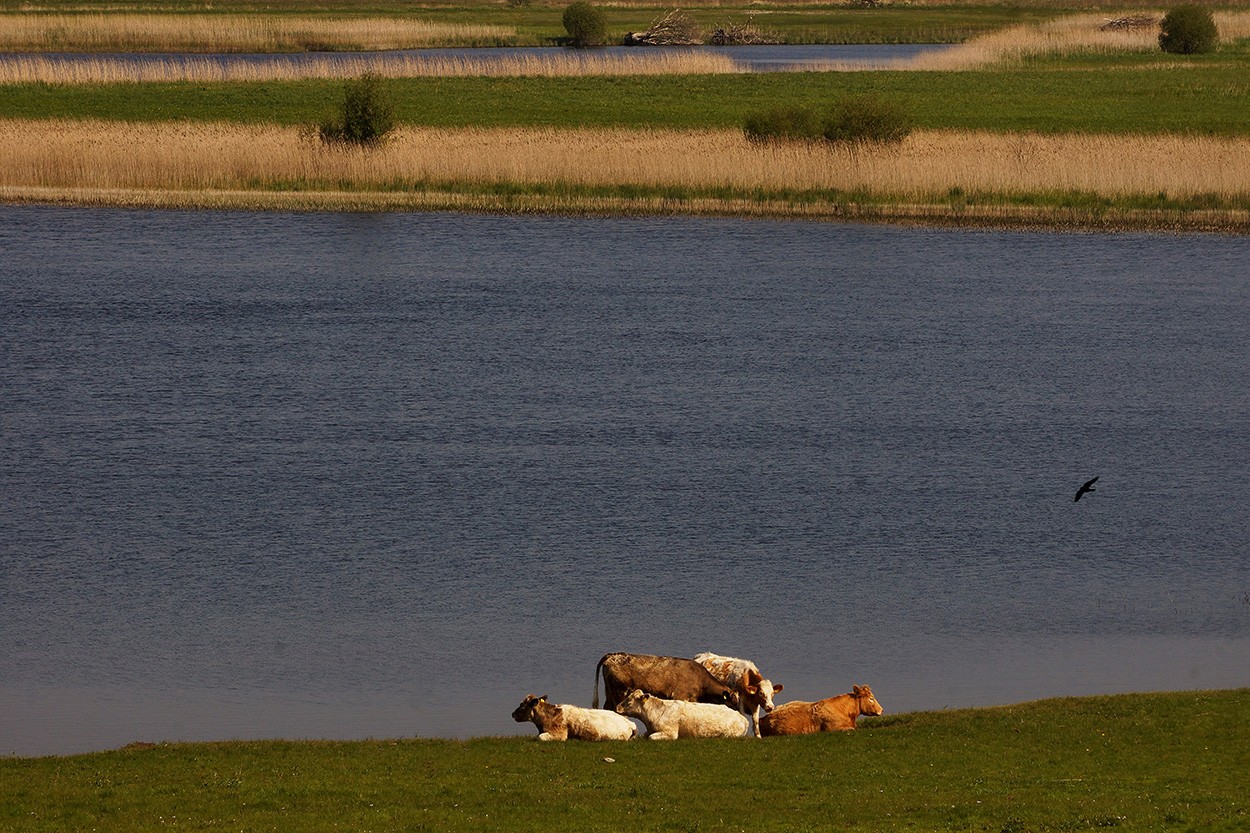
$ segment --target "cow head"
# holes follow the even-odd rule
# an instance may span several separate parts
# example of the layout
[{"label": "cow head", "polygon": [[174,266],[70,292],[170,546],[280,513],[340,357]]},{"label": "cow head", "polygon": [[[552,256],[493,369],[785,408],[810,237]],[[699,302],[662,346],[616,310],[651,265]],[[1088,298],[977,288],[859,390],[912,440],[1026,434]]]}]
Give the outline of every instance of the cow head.
[{"label": "cow head", "polygon": [[775,709],[774,694],[785,687],[781,684],[774,684],[769,680],[765,679],[757,672],[753,670],[748,670],[743,681],[745,696],[743,704],[749,711],[753,711],[755,707],[761,708],[767,713]]},{"label": "cow head", "polygon": [[531,694],[526,697],[512,714],[513,719],[517,722],[526,722],[532,720],[539,705],[547,702],[547,695],[539,696]]},{"label": "cow head", "polygon": [[884,710],[878,702],[872,692],[869,686],[854,685],[852,693],[859,705],[860,712],[865,715],[876,716],[883,714]]},{"label": "cow head", "polygon": [[653,696],[639,689],[634,689],[625,696],[616,706],[614,710],[620,714],[630,716],[638,716],[641,712],[643,704],[649,699],[653,699]]}]

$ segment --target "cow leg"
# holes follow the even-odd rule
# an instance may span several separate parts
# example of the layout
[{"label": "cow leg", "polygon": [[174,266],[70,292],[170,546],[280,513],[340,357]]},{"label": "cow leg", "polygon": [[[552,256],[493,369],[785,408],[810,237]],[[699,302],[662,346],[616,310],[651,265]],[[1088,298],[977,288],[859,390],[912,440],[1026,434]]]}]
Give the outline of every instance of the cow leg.
[{"label": "cow leg", "polygon": [[624,698],[628,692],[625,688],[618,685],[610,685],[608,679],[605,674],[604,681],[604,696],[605,698],[603,708],[609,711],[615,711],[616,707]]},{"label": "cow leg", "polygon": [[753,712],[749,715],[754,736],[758,738],[762,737],[759,725],[759,720],[760,708],[756,707]]}]

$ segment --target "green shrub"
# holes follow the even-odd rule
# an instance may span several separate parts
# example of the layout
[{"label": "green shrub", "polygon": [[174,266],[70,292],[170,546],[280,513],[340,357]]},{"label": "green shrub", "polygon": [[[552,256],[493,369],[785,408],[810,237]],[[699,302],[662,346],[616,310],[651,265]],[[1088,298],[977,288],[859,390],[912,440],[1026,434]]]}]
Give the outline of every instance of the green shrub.
[{"label": "green shrub", "polygon": [[384,88],[380,76],[367,72],[358,79],[346,82],[344,86],[344,100],[339,114],[328,119],[320,125],[320,135],[323,142],[352,144],[369,147],[379,145],[394,128],[394,105]]},{"label": "green shrub", "polygon": [[788,140],[811,141],[823,140],[835,144],[889,144],[902,142],[912,131],[911,120],[899,106],[870,95],[844,98],[823,118],[811,107],[777,107],[748,115],[744,122],[744,132],[748,140],[756,143]]},{"label": "green shrub", "polygon": [[563,11],[562,22],[567,32],[569,45],[579,48],[601,45],[606,41],[607,33],[606,19],[603,12],[589,3],[580,1],[571,4]]},{"label": "green shrub", "polygon": [[823,138],[833,143],[852,144],[892,144],[902,142],[912,131],[911,120],[900,106],[872,95],[864,95],[845,98],[837,104],[824,124]]},{"label": "green shrub", "polygon": [[1194,54],[1214,52],[1218,44],[1218,31],[1211,12],[1207,9],[1190,5],[1175,8],[1168,12],[1161,22],[1159,40],[1161,49],[1165,52],[1176,54]]},{"label": "green shrub", "polygon": [[807,107],[777,107],[747,116],[744,123],[744,130],[747,140],[758,143],[787,140],[801,140],[814,141],[822,138],[824,127],[821,119],[814,109]]}]

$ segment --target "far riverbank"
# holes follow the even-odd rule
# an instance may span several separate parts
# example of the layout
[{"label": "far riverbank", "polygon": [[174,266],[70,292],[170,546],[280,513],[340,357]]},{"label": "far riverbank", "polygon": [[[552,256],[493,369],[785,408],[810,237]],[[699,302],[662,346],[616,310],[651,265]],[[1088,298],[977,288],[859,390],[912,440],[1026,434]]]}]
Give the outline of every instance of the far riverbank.
[{"label": "far riverbank", "polygon": [[315,212],[369,212],[446,211],[470,213],[622,217],[675,216],[734,217],[746,219],[790,219],[961,228],[1112,232],[1204,232],[1242,235],[1250,233],[1250,211],[1243,209],[1120,208],[1112,204],[1052,206],[951,201],[947,203],[904,203],[765,199],[761,200],[703,197],[559,195],[530,193],[459,193],[451,191],[364,192],[356,191],[168,190],[163,189],[2,187],[0,202],[10,204],[112,207],[143,209],[187,209]]}]

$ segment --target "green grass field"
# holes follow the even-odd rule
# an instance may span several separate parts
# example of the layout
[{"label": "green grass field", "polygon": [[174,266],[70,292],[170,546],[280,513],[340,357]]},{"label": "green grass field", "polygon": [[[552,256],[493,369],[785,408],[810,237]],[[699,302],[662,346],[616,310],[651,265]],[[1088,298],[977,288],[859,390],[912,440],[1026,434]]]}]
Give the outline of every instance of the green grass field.
[{"label": "green grass field", "polygon": [[1052,700],[1001,708],[909,714],[862,720],[856,733],[756,740],[539,744],[533,737],[457,741],[275,742],[168,745],[62,758],[0,760],[0,831],[143,831],[156,830],[337,831],[496,830],[517,831],[1074,831],[1113,828],[1138,831],[1237,831],[1250,829],[1250,689]]},{"label": "green grass field", "polygon": [[[844,95],[873,92],[896,101],[912,115],[917,127],[1007,131],[1245,135],[1250,132],[1250,78],[1244,46],[1233,60],[1192,60],[1188,66],[1162,70],[1127,59],[1120,63],[1088,61],[1081,69],[1043,65],[1023,69],[965,72],[770,73],[737,75],[529,78],[430,78],[388,80],[400,123],[433,126],[598,126],[712,128],[740,126],[746,113],[776,105],[825,105]],[[136,121],[167,120],[314,123],[341,97],[342,84],[334,80],[221,84],[168,83],[65,86],[23,85],[0,88],[0,116],[35,118],[94,118]]]}]

